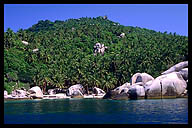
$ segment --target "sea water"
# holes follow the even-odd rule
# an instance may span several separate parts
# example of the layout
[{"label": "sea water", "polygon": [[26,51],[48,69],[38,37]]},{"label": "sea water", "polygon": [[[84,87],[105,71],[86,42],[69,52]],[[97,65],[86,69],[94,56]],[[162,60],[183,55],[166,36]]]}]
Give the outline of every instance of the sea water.
[{"label": "sea water", "polygon": [[4,101],[4,123],[7,124],[188,124],[188,98],[179,98],[177,99],[157,99],[151,100],[153,99],[133,100],[119,100],[97,99],[71,99],[33,100],[8,101]]}]

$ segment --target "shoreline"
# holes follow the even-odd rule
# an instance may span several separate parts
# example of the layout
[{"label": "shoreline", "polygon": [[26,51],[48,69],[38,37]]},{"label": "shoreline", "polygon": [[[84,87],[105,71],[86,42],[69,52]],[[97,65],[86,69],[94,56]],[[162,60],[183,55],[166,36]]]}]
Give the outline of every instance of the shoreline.
[{"label": "shoreline", "polygon": [[[77,97],[73,98],[70,96],[66,96],[66,94],[64,98],[63,95],[65,94],[61,95],[63,94],[56,95],[58,94],[54,95],[44,95],[43,98],[33,98],[35,99],[28,97],[24,97],[26,98],[20,97],[22,98],[16,97],[8,98],[4,98],[4,101],[9,101],[24,100],[34,100],[39,99],[39,100],[43,99],[41,100],[46,99],[50,100],[53,99],[103,99],[103,96],[85,95],[82,97]],[[150,99],[171,99],[184,98],[188,98],[188,96],[178,96],[180,97],[172,96],[164,96],[163,98],[159,97],[155,97],[141,98],[134,99],[136,100],[147,99],[145,100]],[[113,100],[120,100],[118,99],[110,99]],[[133,99],[129,99],[127,100],[131,100]]]}]

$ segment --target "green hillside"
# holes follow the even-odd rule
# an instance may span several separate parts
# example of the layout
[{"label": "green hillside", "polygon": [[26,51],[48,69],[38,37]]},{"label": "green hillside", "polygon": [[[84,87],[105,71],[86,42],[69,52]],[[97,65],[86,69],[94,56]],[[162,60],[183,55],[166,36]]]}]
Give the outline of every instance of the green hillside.
[{"label": "green hillside", "polygon": [[[78,19],[71,19],[64,21],[58,21],[52,22],[48,20],[42,21],[25,30],[21,29],[15,33],[9,28],[4,34],[4,88],[10,92],[13,88],[28,87],[31,85],[35,85],[42,86],[43,84],[49,87],[59,87],[61,88],[70,86],[77,83],[81,83],[85,88],[97,86],[105,90],[112,89],[129,81],[132,75],[138,72],[145,72],[153,76],[154,78],[160,75],[160,73],[166,70],[171,66],[177,63],[188,59],[188,37],[178,35],[175,33],[160,32],[138,27],[124,26],[100,16],[101,17],[92,18],[86,17]],[[104,55],[97,54],[95,57],[93,54],[93,48],[96,43],[101,43],[109,48],[104,53]],[[125,33],[125,37],[120,37],[120,33]],[[23,44],[22,41],[28,41],[28,45]],[[39,51],[33,52],[34,49],[38,49]]]}]

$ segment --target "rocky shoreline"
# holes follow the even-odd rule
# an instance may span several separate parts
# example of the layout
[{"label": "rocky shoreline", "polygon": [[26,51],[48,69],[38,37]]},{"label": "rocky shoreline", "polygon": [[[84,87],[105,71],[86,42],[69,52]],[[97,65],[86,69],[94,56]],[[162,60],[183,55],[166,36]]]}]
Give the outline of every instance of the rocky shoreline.
[{"label": "rocky shoreline", "polygon": [[92,91],[94,93],[90,94],[86,94],[83,85],[79,84],[74,85],[67,89],[68,90],[64,93],[59,92],[57,88],[48,90],[48,95],[44,95],[40,87],[37,86],[33,87],[27,91],[26,89],[19,89],[12,91],[12,93],[8,95],[7,91],[5,89],[4,92],[4,100],[17,100],[38,99],[57,99],[78,98],[91,98],[108,99],[119,100],[140,99],[156,99],[177,98],[188,98],[187,83],[188,85],[188,67],[188,61],[184,61],[177,64],[173,66],[166,71],[162,73],[163,74],[156,78],[154,78],[150,75],[146,73],[138,73],[134,74],[130,80],[130,83],[128,82],[114,89],[107,92],[106,92],[99,88],[95,87],[94,87]]},{"label": "rocky shoreline", "polygon": [[87,94],[82,94],[81,90],[78,89],[82,88],[82,85],[79,84],[71,86],[68,90],[67,93],[56,93],[56,91],[55,90],[59,88],[54,89],[50,89],[48,92],[50,93],[47,95],[43,95],[42,90],[41,91],[40,87],[36,86],[28,90],[28,91],[20,89],[12,91],[13,92],[9,95],[8,96],[7,91],[4,91],[4,99],[5,101],[16,100],[20,100],[37,99],[62,99],[79,98],[93,98],[102,99],[105,94],[105,92],[104,91],[100,89],[95,87],[94,89],[102,92],[97,92],[94,94],[89,95]]}]

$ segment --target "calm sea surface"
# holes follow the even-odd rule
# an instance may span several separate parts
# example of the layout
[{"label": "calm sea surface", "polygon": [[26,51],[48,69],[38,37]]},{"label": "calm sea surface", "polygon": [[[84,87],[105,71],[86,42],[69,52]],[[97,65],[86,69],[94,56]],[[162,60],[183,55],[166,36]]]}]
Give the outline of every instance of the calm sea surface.
[{"label": "calm sea surface", "polygon": [[183,124],[188,124],[188,98],[179,98],[177,99],[160,99],[150,100],[152,99],[144,100],[121,100],[87,99],[68,99],[46,100],[34,100],[12,101],[4,101],[4,123],[7,124],[170,124],[174,123]]}]

